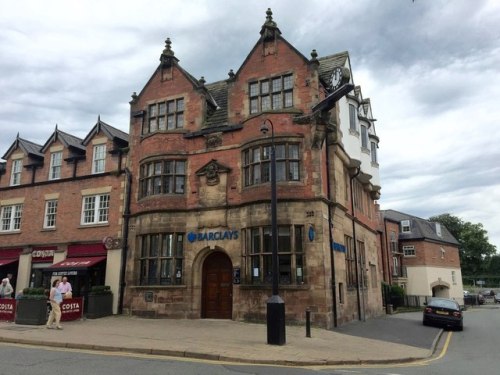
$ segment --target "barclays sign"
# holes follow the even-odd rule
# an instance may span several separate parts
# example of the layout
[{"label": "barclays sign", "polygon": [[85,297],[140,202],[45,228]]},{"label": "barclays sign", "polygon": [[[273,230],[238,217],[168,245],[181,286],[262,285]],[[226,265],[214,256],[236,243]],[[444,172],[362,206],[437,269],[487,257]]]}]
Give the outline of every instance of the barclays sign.
[{"label": "barclays sign", "polygon": [[198,241],[209,241],[232,240],[237,240],[239,236],[239,232],[236,230],[229,230],[227,231],[203,232],[196,233],[194,232],[188,232],[187,237],[188,241],[192,243]]}]

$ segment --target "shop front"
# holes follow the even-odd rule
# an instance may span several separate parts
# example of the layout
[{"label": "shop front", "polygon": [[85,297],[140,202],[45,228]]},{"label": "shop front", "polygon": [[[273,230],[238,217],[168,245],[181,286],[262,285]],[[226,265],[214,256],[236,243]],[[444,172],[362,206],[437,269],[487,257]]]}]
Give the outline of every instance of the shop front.
[{"label": "shop front", "polygon": [[19,263],[19,257],[22,251],[22,248],[16,248],[12,249],[0,249],[0,280],[4,278],[9,278],[11,284],[14,290],[15,290],[17,282],[17,278]]},{"label": "shop front", "polygon": [[38,288],[42,287],[48,290],[51,286],[51,275],[44,272],[44,268],[45,269],[53,264],[54,259],[54,255],[57,250],[57,247],[51,246],[46,246],[42,247],[34,247],[31,254],[31,264],[30,281],[29,286],[32,288]]}]

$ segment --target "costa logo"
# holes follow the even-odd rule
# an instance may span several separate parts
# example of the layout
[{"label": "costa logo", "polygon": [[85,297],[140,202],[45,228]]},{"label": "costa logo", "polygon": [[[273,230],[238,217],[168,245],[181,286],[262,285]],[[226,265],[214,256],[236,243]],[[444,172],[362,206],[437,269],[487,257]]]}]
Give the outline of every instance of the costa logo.
[{"label": "costa logo", "polygon": [[1,303],[0,306],[0,311],[13,311],[13,305],[11,304],[5,303]]},{"label": "costa logo", "polygon": [[62,310],[76,310],[80,309],[80,305],[81,304],[72,302],[73,303],[65,303],[61,305]]},{"label": "costa logo", "polygon": [[35,258],[46,258],[53,257],[55,251],[53,250],[33,250],[32,253],[32,257]]}]

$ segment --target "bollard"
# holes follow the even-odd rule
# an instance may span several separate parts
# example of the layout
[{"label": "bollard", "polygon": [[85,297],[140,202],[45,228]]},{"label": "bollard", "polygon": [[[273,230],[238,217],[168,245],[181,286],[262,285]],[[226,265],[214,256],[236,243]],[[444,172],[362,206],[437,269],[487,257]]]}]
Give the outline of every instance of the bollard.
[{"label": "bollard", "polygon": [[306,337],[310,338],[311,336],[311,330],[310,313],[311,313],[309,308],[307,308],[306,311]]}]

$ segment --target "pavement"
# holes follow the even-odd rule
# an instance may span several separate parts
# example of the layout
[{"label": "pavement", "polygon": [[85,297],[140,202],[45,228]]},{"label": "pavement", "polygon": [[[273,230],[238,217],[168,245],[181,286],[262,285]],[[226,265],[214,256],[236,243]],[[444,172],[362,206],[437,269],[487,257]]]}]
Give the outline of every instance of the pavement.
[{"label": "pavement", "polygon": [[305,337],[305,326],[286,326],[286,344],[282,346],[267,345],[267,325],[226,320],[215,320],[205,319],[195,320],[149,319],[127,316],[113,316],[97,319],[85,319],[63,323],[63,330],[47,329],[43,326],[22,325],[6,322],[0,322],[0,342],[100,351],[135,353],[230,362],[298,366],[384,364],[408,362],[425,359],[432,356],[443,330],[421,326],[421,314],[405,314],[387,315],[361,322],[350,323],[333,330],[311,328],[311,338]]}]

